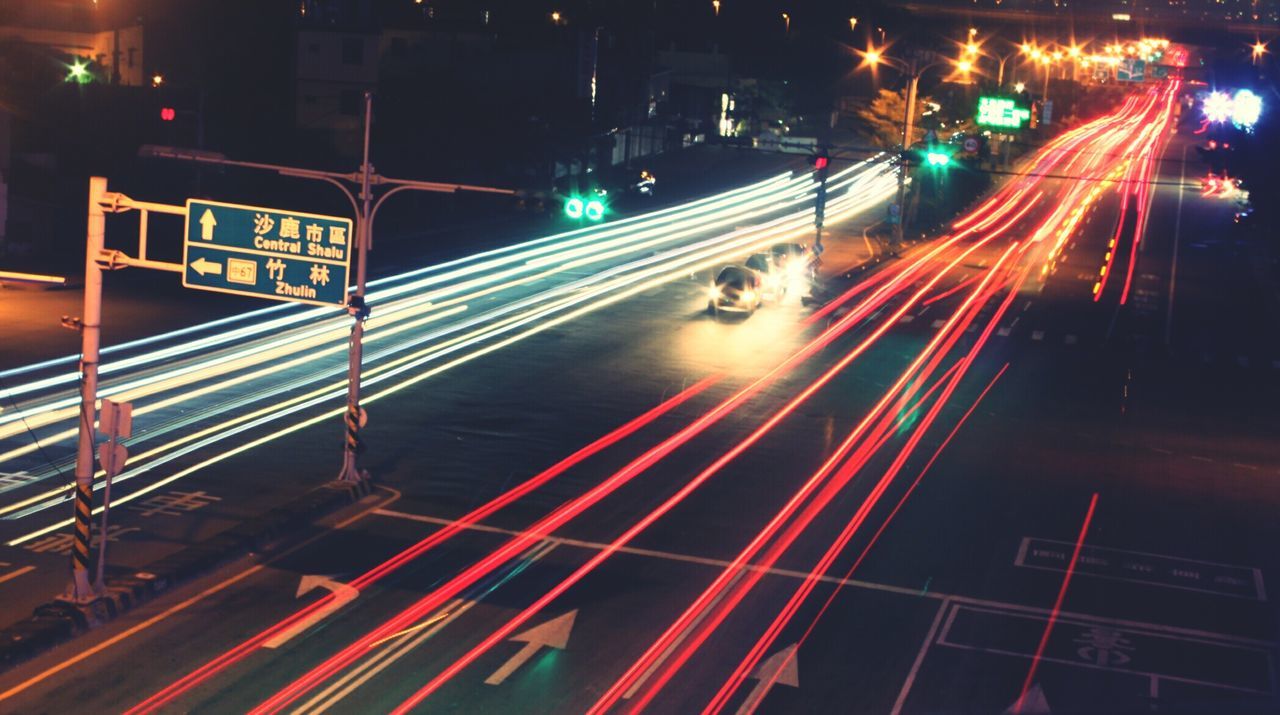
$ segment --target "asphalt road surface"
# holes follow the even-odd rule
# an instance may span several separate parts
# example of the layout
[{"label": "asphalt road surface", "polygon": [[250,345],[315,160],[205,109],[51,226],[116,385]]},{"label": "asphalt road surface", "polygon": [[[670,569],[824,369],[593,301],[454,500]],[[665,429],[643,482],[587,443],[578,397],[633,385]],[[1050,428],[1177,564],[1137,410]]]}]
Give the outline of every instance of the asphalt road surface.
[{"label": "asphalt road surface", "polygon": [[[113,711],[272,712],[788,712],[925,713],[1273,712],[1277,707],[1275,616],[1267,581],[1277,571],[1278,423],[1271,406],[1280,371],[1274,287],[1256,267],[1266,252],[1231,226],[1229,204],[1199,194],[1196,166],[1184,162],[1192,137],[1174,133],[1169,86],[1048,143],[991,197],[958,220],[952,232],[877,263],[864,250],[860,230],[881,214],[850,205],[824,257],[818,305],[802,305],[795,290],[744,320],[713,319],[705,314],[707,267],[679,267],[631,295],[402,389],[371,406],[366,465],[379,485],[368,499],[268,553],[234,564],[0,677],[0,708],[17,712]],[[336,470],[330,422],[280,434],[124,504],[118,550],[226,527],[252,502],[283,499],[297,476]],[[8,570],[56,557],[6,523]],[[502,305],[571,285],[576,276],[504,288]],[[143,377],[189,364],[185,353],[138,373]],[[286,379],[277,374],[246,386],[249,395]],[[792,214],[778,206],[757,224]],[[29,572],[0,583],[17,591]],[[632,249],[616,265],[644,260]]]}]

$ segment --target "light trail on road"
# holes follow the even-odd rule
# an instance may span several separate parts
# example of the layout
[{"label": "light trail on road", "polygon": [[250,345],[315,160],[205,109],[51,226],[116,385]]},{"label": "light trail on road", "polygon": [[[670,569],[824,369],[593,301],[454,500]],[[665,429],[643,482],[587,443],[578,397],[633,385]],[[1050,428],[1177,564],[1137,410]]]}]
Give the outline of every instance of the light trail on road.
[{"label": "light trail on road", "polygon": [[[842,488],[892,436],[887,430],[902,425],[904,412],[889,413],[891,403],[904,409],[987,302],[1003,290],[1006,296],[971,352],[933,385],[946,384],[923,420],[912,426],[907,442],[871,499],[864,503],[843,541],[837,540],[829,553],[832,560],[864,522],[867,514],[945,406],[1027,276],[1025,267],[1016,281],[1011,267],[1063,226],[1075,227],[1087,204],[1098,198],[1092,190],[1111,174],[1095,173],[1069,183],[1037,227],[1027,230],[1021,226],[1031,210],[1043,204],[1046,192],[1037,188],[1044,178],[1029,175],[1011,183],[956,225],[956,233],[937,241],[933,249],[875,274],[810,317],[809,324],[832,314],[838,304],[854,306],[804,347],[762,377],[643,454],[580,497],[566,502],[503,546],[470,565],[447,582],[324,661],[259,705],[255,713],[278,712],[365,655],[369,645],[412,626],[478,581],[510,561],[538,539],[553,533],[736,409],[767,385],[906,293],[914,281],[926,282],[888,315],[874,332],[781,408],[772,412],[752,435],[728,451],[656,509],[643,516],[591,560],[430,680],[396,711],[407,712],[656,521],[724,466],[742,453],[848,365],[910,309],[920,304],[965,257],[1007,232],[1027,233],[1031,237],[1014,240],[937,334],[861,424],[877,424],[861,447],[843,452],[851,458],[835,469],[833,482]],[[540,320],[531,330],[607,305],[658,284],[692,265],[711,265],[730,250],[740,255],[807,229],[811,215],[780,218],[767,228],[767,237],[744,233],[704,250],[692,246],[677,269],[666,263],[622,290],[621,296],[598,297],[586,302],[567,297],[550,303],[547,312],[529,320],[513,315],[505,325],[515,330]],[[1147,111],[1133,98],[1118,113],[1053,140],[1035,156],[1027,171],[1045,171],[1060,162],[1095,169],[1105,166],[1100,158],[1082,159],[1074,148],[1126,135]],[[250,646],[233,660],[212,662],[135,708],[132,712],[149,712],[170,702],[255,650]],[[394,394],[446,367],[441,366],[414,374],[431,358],[416,353],[393,367],[382,367],[384,378],[413,374],[378,395]],[[477,347],[484,337],[455,349],[477,348],[448,364],[457,364],[497,347]],[[634,706],[642,708],[671,676],[663,675]],[[815,492],[819,482],[803,496],[818,493],[815,503],[826,503],[838,488]],[[824,559],[800,587],[811,584],[831,563]],[[793,521],[783,540],[800,537],[806,528]],[[392,558],[394,571],[424,551]],[[930,301],[940,301],[967,288],[969,280]],[[723,601],[720,610],[726,617],[741,598]],[[665,673],[676,674],[684,660],[672,660]],[[709,636],[720,621],[708,621],[702,632]],[[770,560],[781,555],[786,546],[769,549]],[[691,657],[700,641],[690,641],[685,652]],[[724,698],[731,694],[739,681],[727,683]],[[780,615],[776,631],[781,629],[791,617]],[[520,337],[499,338],[499,347]],[[808,595],[807,590],[795,600],[796,608]],[[851,213],[850,203],[835,205]],[[741,581],[733,587],[744,595]]]},{"label": "light trail on road", "polygon": [[[368,386],[420,367],[430,361],[543,319],[542,326],[518,334],[523,338],[694,271],[706,269],[733,256],[747,253],[793,236],[811,221],[812,208],[808,209],[750,228],[725,234],[623,264],[496,309],[447,329],[449,333],[511,312],[516,314],[492,325],[383,365],[375,365],[366,371]],[[270,407],[236,417],[143,454],[153,458],[170,449],[169,454],[150,463],[136,466],[115,478],[117,483],[127,481],[171,460],[220,440],[329,400],[339,400],[346,383],[338,380],[328,387],[273,403]],[[833,176],[828,212],[834,219],[864,209],[891,191],[892,175],[886,164],[865,161]],[[0,514],[27,515],[67,500],[60,490],[52,490],[0,508]],[[440,337],[437,331],[368,355],[369,363]],[[364,399],[366,404],[440,372],[435,368]],[[207,410],[155,431],[161,433],[195,425],[212,416]],[[253,392],[249,401],[261,401],[297,388],[297,383],[290,382],[271,390]],[[785,204],[801,200],[810,189],[803,185],[800,190],[788,189]],[[494,350],[491,345],[447,365],[451,367]],[[8,542],[13,545],[34,538],[52,529],[47,528]],[[318,418],[291,425],[276,436],[316,423]],[[214,414],[244,406],[244,400],[221,405]],[[58,435],[66,440],[74,436],[75,429],[67,429]],[[570,309],[569,318],[548,316]],[[308,373],[302,384],[318,379],[314,373]],[[516,341],[507,339],[497,344],[502,347]],[[374,330],[370,335],[373,342],[378,339]],[[533,312],[518,314],[537,305]],[[319,419],[341,412],[337,409]],[[35,444],[19,449],[34,450]],[[189,446],[173,450],[184,442]],[[346,369],[335,366],[335,373]]]}]

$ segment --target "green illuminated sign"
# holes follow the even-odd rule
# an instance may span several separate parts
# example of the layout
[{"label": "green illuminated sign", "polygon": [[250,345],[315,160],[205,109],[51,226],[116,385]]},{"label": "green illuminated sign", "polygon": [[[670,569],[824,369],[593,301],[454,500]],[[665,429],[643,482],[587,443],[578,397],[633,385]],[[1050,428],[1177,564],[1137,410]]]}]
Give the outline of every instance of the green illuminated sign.
[{"label": "green illuminated sign", "polygon": [[980,97],[978,105],[978,112],[975,122],[980,125],[1010,129],[1020,129],[1030,118],[1030,110],[1024,107],[1018,107],[1014,99],[1001,97]]}]

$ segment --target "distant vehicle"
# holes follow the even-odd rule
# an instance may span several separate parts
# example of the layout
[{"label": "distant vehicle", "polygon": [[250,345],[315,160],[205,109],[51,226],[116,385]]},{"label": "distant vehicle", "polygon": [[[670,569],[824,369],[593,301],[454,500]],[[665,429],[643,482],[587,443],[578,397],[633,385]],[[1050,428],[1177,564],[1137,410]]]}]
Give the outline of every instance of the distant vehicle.
[{"label": "distant vehicle", "polygon": [[755,271],[747,267],[730,265],[721,269],[709,290],[707,312],[716,317],[721,312],[732,312],[752,314],[763,304],[763,288],[761,280]]},{"label": "distant vehicle", "polygon": [[774,245],[771,250],[775,267],[779,270],[786,281],[790,282],[801,279],[812,280],[816,273],[816,256],[805,245],[798,243],[784,243]]},{"label": "distant vehicle", "polygon": [[653,174],[646,170],[642,170],[637,181],[631,187],[633,191],[643,196],[653,196],[656,185],[656,179]]}]

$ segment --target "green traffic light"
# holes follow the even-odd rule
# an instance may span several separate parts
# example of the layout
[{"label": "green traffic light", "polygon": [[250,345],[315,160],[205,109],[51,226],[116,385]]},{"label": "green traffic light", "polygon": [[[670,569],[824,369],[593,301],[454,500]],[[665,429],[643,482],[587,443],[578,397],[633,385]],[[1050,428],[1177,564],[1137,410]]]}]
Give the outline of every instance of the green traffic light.
[{"label": "green traffic light", "polygon": [[591,200],[586,204],[584,212],[586,217],[592,221],[598,221],[602,220],[605,211],[603,203],[598,200]]},{"label": "green traffic light", "polygon": [[83,62],[78,58],[73,60],[72,64],[69,66],[66,81],[84,84],[92,81],[92,76],[89,71],[87,62]]},{"label": "green traffic light", "polygon": [[570,197],[565,203],[564,208],[564,212],[567,217],[574,219],[578,219],[582,217],[584,212],[584,203],[579,197]]},{"label": "green traffic light", "polygon": [[926,153],[926,161],[930,166],[943,167],[948,166],[951,160],[950,155],[942,152],[937,152],[931,151]]}]

